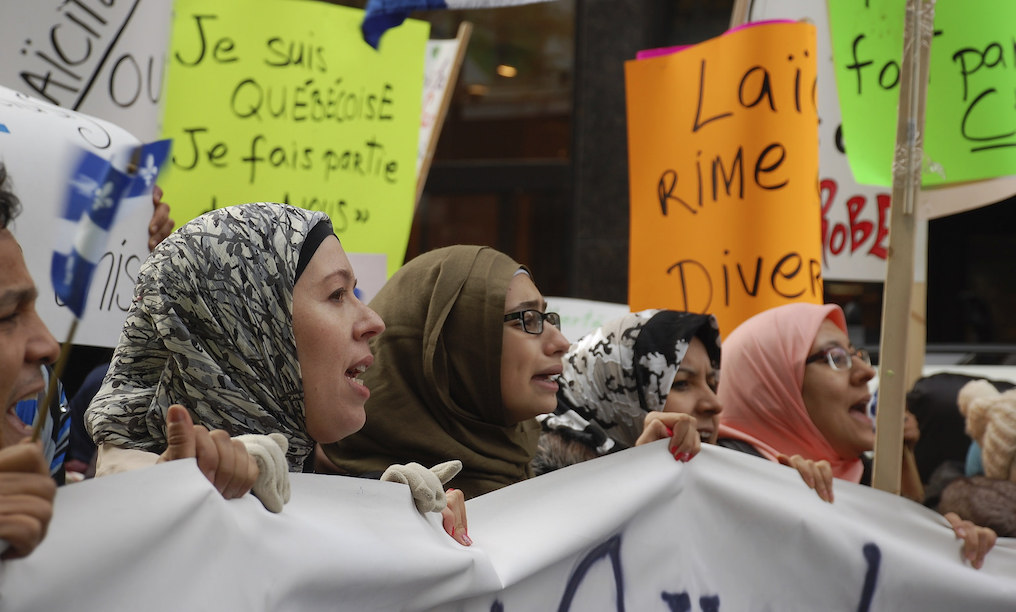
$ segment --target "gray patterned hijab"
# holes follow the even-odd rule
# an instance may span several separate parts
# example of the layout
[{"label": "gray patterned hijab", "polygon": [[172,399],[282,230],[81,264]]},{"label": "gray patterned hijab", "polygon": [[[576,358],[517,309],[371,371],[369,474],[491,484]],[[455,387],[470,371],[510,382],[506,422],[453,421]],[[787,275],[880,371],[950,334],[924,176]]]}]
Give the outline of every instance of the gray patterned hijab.
[{"label": "gray patterned hijab", "polygon": [[300,470],[314,443],[306,432],[301,368],[297,360],[292,321],[293,292],[305,240],[310,251],[318,246],[307,235],[319,236],[322,228],[332,231],[327,215],[282,204],[255,203],[218,209],[192,220],[162,242],[141,267],[132,304],[106,378],[86,414],[86,427],[96,443],[161,453],[166,448],[165,416],[169,406],[178,402],[188,408],[195,423],[233,435],[280,432],[289,439],[288,459],[291,470]]},{"label": "gray patterned hijab", "polygon": [[625,315],[607,323],[576,341],[564,357],[558,397],[558,408],[553,414],[537,417],[544,427],[583,441],[601,454],[634,445],[641,432],[646,413],[663,409],[675,377],[692,339],[698,337],[703,343],[711,362],[718,368],[720,360],[720,339],[717,322],[713,316],[668,310],[646,310]]}]

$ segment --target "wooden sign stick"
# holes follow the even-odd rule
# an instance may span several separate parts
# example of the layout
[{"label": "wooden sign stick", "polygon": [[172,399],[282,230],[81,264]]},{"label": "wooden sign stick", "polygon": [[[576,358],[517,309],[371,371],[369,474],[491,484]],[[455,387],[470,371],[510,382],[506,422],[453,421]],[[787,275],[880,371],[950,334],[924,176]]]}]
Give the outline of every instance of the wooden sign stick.
[{"label": "wooden sign stick", "polygon": [[907,382],[908,342],[912,289],[914,278],[914,250],[915,214],[920,193],[923,147],[924,112],[928,78],[929,54],[933,31],[934,0],[907,0],[904,33],[897,131],[893,170],[892,200],[887,271],[883,301],[879,384],[874,467],[872,484],[875,488],[899,494],[901,487],[904,412]]},{"label": "wooden sign stick", "polygon": [[39,439],[48,414],[50,405],[56,396],[60,378],[63,374],[64,369],[68,360],[74,336],[77,330],[79,320],[76,316],[72,322],[68,335],[62,346],[56,363],[50,374],[46,395],[42,403],[37,403],[36,412],[31,441],[35,442]]},{"label": "wooden sign stick", "polygon": [[730,23],[729,27],[732,28],[745,24],[748,20],[749,4],[749,0],[735,0],[732,10]]}]

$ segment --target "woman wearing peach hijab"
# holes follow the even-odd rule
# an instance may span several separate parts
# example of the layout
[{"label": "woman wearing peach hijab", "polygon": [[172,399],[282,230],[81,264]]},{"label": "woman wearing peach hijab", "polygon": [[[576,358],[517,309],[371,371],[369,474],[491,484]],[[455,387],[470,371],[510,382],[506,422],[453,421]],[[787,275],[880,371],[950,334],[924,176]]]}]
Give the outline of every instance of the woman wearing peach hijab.
[{"label": "woman wearing peach hijab", "polygon": [[[758,314],[741,324],[724,340],[722,363],[723,379],[718,395],[723,408],[718,444],[796,467],[807,484],[816,490],[821,498],[832,503],[832,478],[838,478],[861,484],[866,479],[864,453],[874,447],[874,428],[866,409],[872,397],[867,384],[876,375],[866,352],[852,347],[847,337],[844,314],[838,306],[797,303],[777,307]],[[965,556],[977,568],[995,541],[995,532],[946,514],[958,536],[964,539]],[[920,502],[922,495],[912,453],[905,448],[903,494]]]}]

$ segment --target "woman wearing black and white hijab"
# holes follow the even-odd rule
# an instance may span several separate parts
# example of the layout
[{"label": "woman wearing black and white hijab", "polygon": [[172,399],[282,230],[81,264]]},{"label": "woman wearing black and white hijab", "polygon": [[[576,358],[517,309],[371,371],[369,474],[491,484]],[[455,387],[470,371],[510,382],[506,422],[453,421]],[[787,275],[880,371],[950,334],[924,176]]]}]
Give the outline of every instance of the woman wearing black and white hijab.
[{"label": "woman wearing black and white hijab", "polygon": [[697,454],[700,443],[714,443],[721,409],[716,397],[720,356],[720,336],[714,316],[656,309],[631,313],[610,321],[576,341],[565,355],[557,409],[553,414],[539,417],[544,430],[533,468],[540,474],[577,462],[666,437],[674,438],[669,448],[677,459],[686,460]]}]

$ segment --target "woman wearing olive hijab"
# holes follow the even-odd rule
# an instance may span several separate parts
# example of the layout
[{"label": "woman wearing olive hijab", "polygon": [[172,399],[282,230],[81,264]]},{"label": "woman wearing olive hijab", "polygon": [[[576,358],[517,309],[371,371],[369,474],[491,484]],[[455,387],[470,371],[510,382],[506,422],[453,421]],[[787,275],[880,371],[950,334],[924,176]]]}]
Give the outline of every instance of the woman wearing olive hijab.
[{"label": "woman wearing olive hijab", "polygon": [[416,462],[428,465],[452,459],[462,460],[463,469],[449,484],[462,490],[467,499],[533,476],[529,463],[535,453],[540,429],[534,417],[555,409],[562,354],[568,347],[555,314],[545,312],[545,303],[526,269],[506,255],[491,248],[459,245],[431,251],[410,261],[394,275],[369,305],[386,321],[386,332],[371,341],[376,361],[363,377],[372,394],[366,405],[366,424],[360,432],[322,448],[340,474],[376,474],[392,463]]}]

